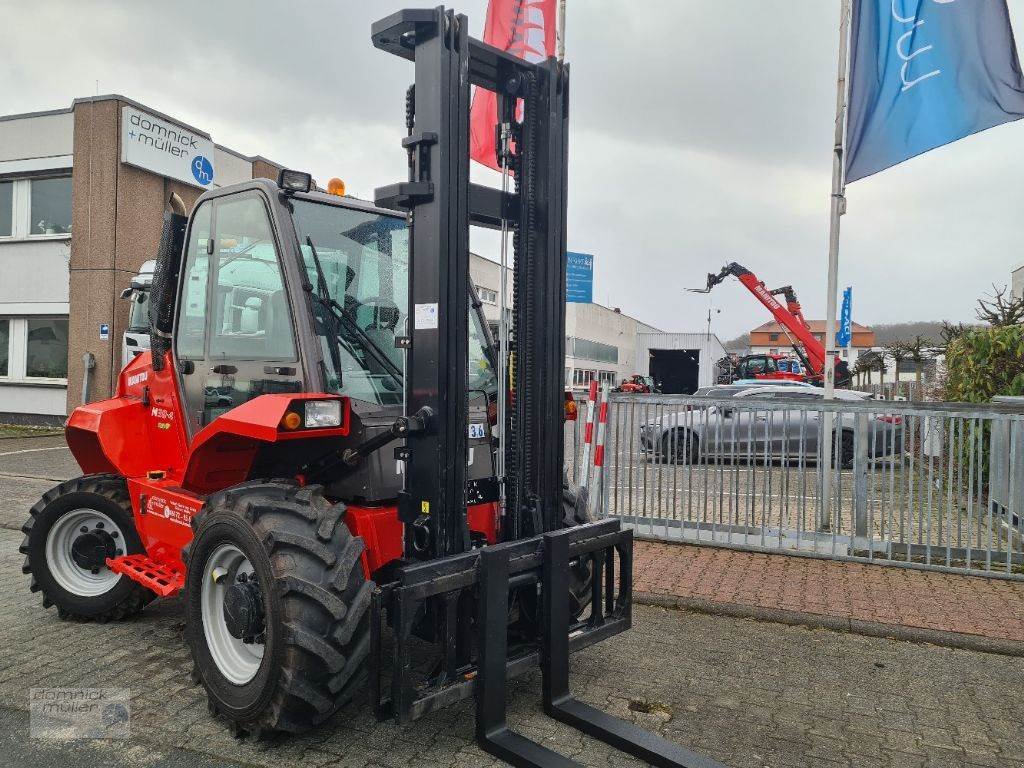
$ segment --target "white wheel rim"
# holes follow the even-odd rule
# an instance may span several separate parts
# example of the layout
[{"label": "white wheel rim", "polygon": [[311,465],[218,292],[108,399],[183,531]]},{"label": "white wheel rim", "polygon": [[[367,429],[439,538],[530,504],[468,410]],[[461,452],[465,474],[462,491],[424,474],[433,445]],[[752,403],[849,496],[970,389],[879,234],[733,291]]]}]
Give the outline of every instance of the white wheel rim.
[{"label": "white wheel rim", "polygon": [[[234,685],[243,685],[251,681],[259,670],[264,654],[264,645],[260,643],[246,643],[230,634],[224,616],[224,601],[227,590],[236,580],[239,574],[253,575],[254,570],[250,562],[238,548],[231,544],[222,544],[208,558],[204,567],[201,594],[201,608],[203,629],[208,649],[219,671]],[[215,570],[227,573],[214,582]]]},{"label": "white wheel rim", "polygon": [[99,511],[84,508],[71,511],[61,516],[48,531],[45,546],[46,564],[51,575],[60,587],[72,594],[81,597],[97,597],[109,592],[123,577],[113,572],[104,564],[94,573],[76,562],[72,553],[75,542],[84,535],[103,530],[114,539],[117,550],[124,551],[124,534],[108,515]]}]

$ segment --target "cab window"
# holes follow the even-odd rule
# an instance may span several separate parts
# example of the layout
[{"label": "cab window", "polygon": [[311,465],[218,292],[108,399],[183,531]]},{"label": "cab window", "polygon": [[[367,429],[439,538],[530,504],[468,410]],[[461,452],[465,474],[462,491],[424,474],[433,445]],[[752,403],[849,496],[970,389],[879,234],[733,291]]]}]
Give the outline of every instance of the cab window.
[{"label": "cab window", "polygon": [[176,354],[179,359],[192,360],[203,359],[205,354],[206,299],[209,268],[208,246],[212,227],[212,203],[202,203],[193,216],[186,252],[176,337]]},{"label": "cab window", "polygon": [[216,277],[211,312],[209,351],[210,359],[293,361],[296,354],[289,309],[275,243],[267,211],[259,198],[253,196],[221,201],[217,207],[214,254]]}]

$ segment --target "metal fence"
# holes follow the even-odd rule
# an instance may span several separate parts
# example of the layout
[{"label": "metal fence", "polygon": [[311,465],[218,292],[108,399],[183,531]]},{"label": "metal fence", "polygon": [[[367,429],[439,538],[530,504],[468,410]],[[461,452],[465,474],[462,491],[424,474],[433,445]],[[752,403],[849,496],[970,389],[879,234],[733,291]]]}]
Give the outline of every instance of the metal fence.
[{"label": "metal fence", "polygon": [[919,383],[915,381],[896,381],[891,382],[868,384],[861,384],[854,387],[859,391],[871,393],[875,399],[882,400],[912,401],[917,402],[932,399],[927,396],[930,388],[934,389],[935,385],[926,381]]},{"label": "metal fence", "polygon": [[[793,392],[781,399],[611,395],[601,507],[603,514],[622,518],[640,536],[681,542],[985,574],[1024,580],[1024,411],[1015,406],[918,403],[876,400],[823,402],[812,394]],[[570,481],[579,476],[583,419],[567,429],[566,466]],[[833,465],[826,469],[822,460],[823,435],[832,434]]]}]

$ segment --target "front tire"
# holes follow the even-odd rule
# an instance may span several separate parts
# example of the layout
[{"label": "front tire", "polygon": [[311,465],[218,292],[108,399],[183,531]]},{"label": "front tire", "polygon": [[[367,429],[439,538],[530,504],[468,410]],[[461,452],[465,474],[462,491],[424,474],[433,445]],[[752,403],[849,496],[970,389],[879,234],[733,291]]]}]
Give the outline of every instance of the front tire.
[{"label": "front tire", "polygon": [[128,554],[144,554],[144,549],[135,528],[130,498],[124,478],[116,475],[105,474],[80,477],[65,482],[46,492],[30,511],[30,515],[22,529],[25,537],[18,551],[26,555],[23,572],[31,575],[30,591],[42,593],[44,607],[56,606],[61,619],[108,621],[122,619],[137,613],[155,598],[155,594],[127,577],[110,571],[106,565],[106,559]]},{"label": "front tire", "polygon": [[186,636],[195,664],[194,676],[206,687],[211,711],[226,718],[234,731],[258,736],[271,731],[302,732],[326,720],[353,697],[363,684],[369,645],[369,603],[374,584],[363,576],[361,561],[363,540],[352,536],[343,521],[345,505],[327,502],[320,486],[301,487],[285,482],[251,482],[213,495],[193,521],[194,538],[185,551],[187,570],[185,590]]}]

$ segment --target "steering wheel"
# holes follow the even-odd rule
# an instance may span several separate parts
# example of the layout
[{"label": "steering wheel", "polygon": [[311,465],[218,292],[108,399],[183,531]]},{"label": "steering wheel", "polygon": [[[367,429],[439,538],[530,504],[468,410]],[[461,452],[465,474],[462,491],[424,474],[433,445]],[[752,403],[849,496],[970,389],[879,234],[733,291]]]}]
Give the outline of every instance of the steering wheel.
[{"label": "steering wheel", "polygon": [[379,295],[368,298],[362,302],[358,310],[370,309],[373,313],[371,322],[363,330],[374,328],[383,329],[393,334],[396,330],[400,317],[399,309],[396,303],[390,298]]}]

